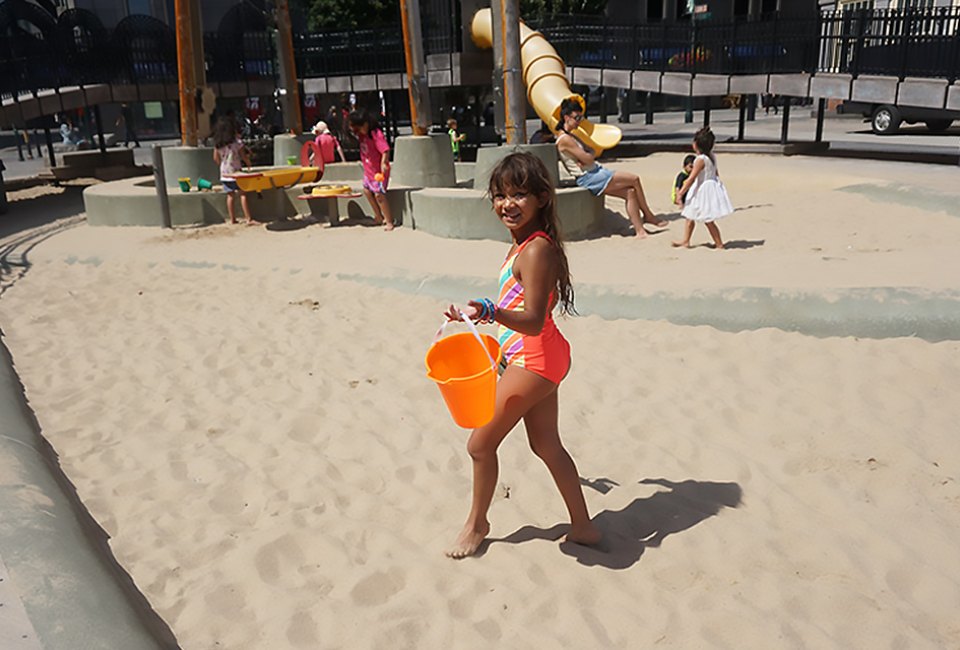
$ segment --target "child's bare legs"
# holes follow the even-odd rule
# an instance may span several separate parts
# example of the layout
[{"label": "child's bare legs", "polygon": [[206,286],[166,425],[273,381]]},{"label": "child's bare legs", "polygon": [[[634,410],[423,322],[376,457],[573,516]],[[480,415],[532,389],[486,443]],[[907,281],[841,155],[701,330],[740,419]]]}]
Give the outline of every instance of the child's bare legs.
[{"label": "child's bare legs", "polygon": [[390,231],[395,228],[394,222],[387,198],[386,193],[377,193],[375,196],[380,209],[381,218],[385,223],[385,230]]},{"label": "child's bare legs", "polygon": [[[249,206],[248,197],[246,192],[240,191],[240,202],[242,211],[247,225],[252,225],[254,222],[251,215]],[[233,214],[231,210],[231,216]]]},{"label": "child's bare legs", "polygon": [[689,248],[692,235],[695,228],[696,222],[688,218],[685,222],[683,240],[671,242],[674,247],[680,247]]},{"label": "child's bare legs", "polygon": [[604,193],[624,199],[628,216],[634,226],[637,238],[642,238],[646,236],[646,232],[643,228],[643,223],[648,223],[658,226],[667,226],[667,221],[657,218],[647,204],[640,180],[637,175],[620,171],[616,171],[608,184]]},{"label": "child's bare legs", "polygon": [[230,223],[235,224],[237,223],[234,210],[234,196],[235,192],[227,192],[226,199],[226,204],[227,212],[230,218]]},{"label": "child's bare legs", "polygon": [[489,532],[490,527],[487,515],[497,483],[499,469],[497,450],[501,442],[520,420],[539,402],[556,390],[556,385],[533,373],[510,365],[498,382],[494,416],[490,423],[473,431],[466,446],[473,464],[473,487],[471,509],[466,522],[454,544],[446,553],[450,558],[461,558],[473,555]]},{"label": "child's bare legs", "polygon": [[392,217],[386,195],[382,193],[375,193],[364,187],[363,191],[374,213],[374,219],[377,224],[385,224],[385,230],[393,230],[395,226]]},{"label": "child's bare legs", "polygon": [[575,463],[563,446],[558,433],[558,404],[557,391],[555,390],[531,408],[524,417],[529,443],[534,452],[547,466],[560,492],[568,511],[571,523],[570,530],[566,537],[568,541],[584,544],[597,544],[601,538],[601,533],[590,520]]},{"label": "child's bare legs", "polygon": [[724,249],[724,244],[721,237],[720,232],[715,222],[708,222],[705,224],[713,240],[716,249]]}]

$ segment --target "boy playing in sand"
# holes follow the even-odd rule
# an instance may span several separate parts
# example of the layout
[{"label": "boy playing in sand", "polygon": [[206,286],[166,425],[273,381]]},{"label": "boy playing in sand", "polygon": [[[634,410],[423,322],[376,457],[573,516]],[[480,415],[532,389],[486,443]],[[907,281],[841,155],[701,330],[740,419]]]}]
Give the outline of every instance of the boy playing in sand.
[{"label": "boy playing in sand", "polygon": [[692,172],[696,156],[692,154],[689,154],[684,157],[682,169],[677,175],[671,194],[671,202],[676,205],[677,202],[677,194],[678,192]]}]

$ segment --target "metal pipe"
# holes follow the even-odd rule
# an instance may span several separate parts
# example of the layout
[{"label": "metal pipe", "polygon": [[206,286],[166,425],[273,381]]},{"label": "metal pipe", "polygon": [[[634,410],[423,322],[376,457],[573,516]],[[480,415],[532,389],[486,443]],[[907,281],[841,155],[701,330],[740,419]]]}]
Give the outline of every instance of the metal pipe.
[{"label": "metal pipe", "polygon": [[420,13],[418,0],[400,0],[403,39],[411,117],[411,127],[414,135],[426,135],[432,121],[430,108],[428,83],[426,78],[422,39]]},{"label": "metal pipe", "polygon": [[822,142],[825,109],[826,99],[822,97],[818,99],[818,103],[816,123],[815,142]]},{"label": "metal pipe", "polygon": [[158,145],[154,145],[152,149],[152,159],[154,175],[154,180],[161,211],[161,225],[165,228],[172,228],[171,216],[165,178],[165,173],[162,155],[162,148]]},{"label": "metal pipe", "polygon": [[176,24],[177,29],[176,36],[178,60],[178,74],[180,113],[181,141],[184,146],[197,146],[196,83],[194,72],[193,49],[193,36],[190,0],[176,0],[175,4]]}]

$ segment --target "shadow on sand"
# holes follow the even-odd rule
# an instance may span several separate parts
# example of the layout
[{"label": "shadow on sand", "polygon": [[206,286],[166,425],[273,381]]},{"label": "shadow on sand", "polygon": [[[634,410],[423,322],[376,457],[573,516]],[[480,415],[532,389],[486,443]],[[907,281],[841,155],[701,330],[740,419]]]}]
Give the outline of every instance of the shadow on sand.
[{"label": "shadow on sand", "polygon": [[81,225],[85,219],[82,197],[83,187],[71,186],[20,199],[13,192],[9,213],[0,217],[0,296],[30,269],[29,254],[36,245],[65,230]]},{"label": "shadow on sand", "polygon": [[[658,547],[668,535],[684,531],[717,514],[724,508],[735,508],[741,503],[742,491],[738,484],[689,480],[678,482],[661,478],[641,480],[641,484],[662,486],[666,489],[644,498],[637,498],[621,510],[605,510],[595,514],[594,523],[603,531],[604,539],[598,547],[591,547],[565,542],[560,545],[561,551],[587,566],[600,566],[612,569],[626,569],[638,562],[646,549]],[[526,525],[504,538],[487,540],[481,548],[481,555],[491,543],[521,544],[535,539],[558,540],[566,533],[569,525],[559,524],[546,529]],[[602,486],[617,485],[609,479],[596,479]]]}]

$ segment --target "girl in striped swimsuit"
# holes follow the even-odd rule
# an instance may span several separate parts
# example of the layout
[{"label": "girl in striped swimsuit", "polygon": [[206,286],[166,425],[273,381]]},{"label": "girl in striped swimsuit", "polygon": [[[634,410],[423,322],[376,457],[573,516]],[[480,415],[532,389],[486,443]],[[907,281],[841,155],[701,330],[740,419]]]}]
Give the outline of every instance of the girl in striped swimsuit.
[{"label": "girl in striped swimsuit", "polygon": [[[574,313],[573,294],[566,256],[561,241],[555,203],[555,190],[542,160],[528,153],[515,153],[504,158],[491,172],[489,190],[495,213],[512,235],[513,244],[501,268],[499,298],[496,303],[488,299],[470,301],[463,312],[476,322],[497,322],[505,367],[497,386],[495,413],[490,423],[473,431],[467,445],[473,464],[473,493],[470,514],[453,547],[446,554],[457,559],[475,554],[490,529],[487,515],[498,479],[497,447],[522,418],[532,450],[545,462],[563,498],[571,520],[567,541],[591,545],[600,541],[600,533],[590,520],[575,464],[561,443],[558,430],[558,386],[570,367],[570,347],[553,320],[552,311],[558,304],[562,313]],[[448,319],[461,321],[460,310],[451,304],[445,314]]]}]

